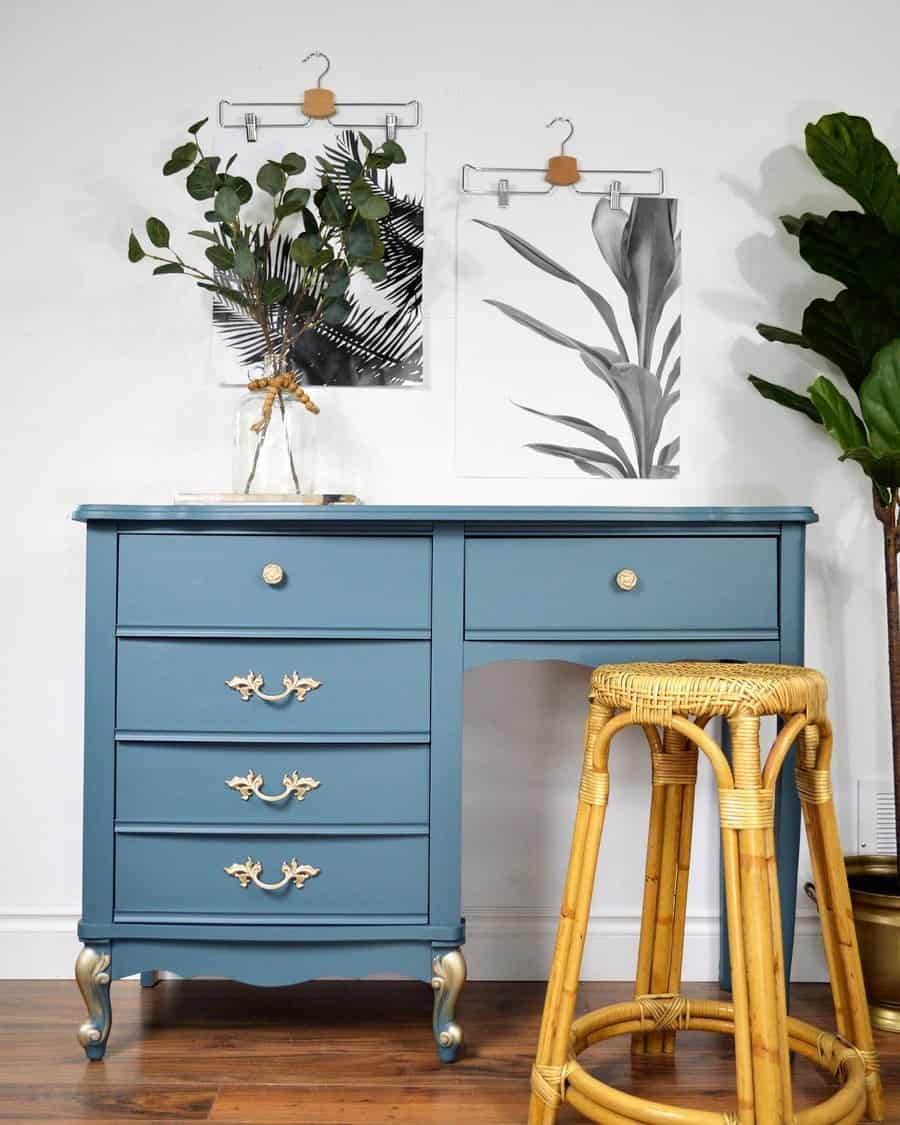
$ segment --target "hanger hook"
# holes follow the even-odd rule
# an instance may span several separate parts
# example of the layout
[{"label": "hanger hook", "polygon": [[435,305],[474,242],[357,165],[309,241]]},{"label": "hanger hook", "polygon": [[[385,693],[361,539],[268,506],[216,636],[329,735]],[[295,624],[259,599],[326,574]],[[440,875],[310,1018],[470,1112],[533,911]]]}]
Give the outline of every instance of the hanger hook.
[{"label": "hanger hook", "polygon": [[321,89],[322,81],[330,69],[330,58],[324,53],[318,50],[313,50],[308,55],[303,58],[302,62],[305,63],[314,57],[318,57],[325,60],[325,67],[319,75],[317,79],[317,87]]},{"label": "hanger hook", "polygon": [[574,133],[574,123],[567,117],[557,116],[550,121],[546,127],[549,128],[561,122],[568,124],[569,130],[565,138],[562,140],[560,150],[561,155],[565,155],[566,144],[571,140]]}]

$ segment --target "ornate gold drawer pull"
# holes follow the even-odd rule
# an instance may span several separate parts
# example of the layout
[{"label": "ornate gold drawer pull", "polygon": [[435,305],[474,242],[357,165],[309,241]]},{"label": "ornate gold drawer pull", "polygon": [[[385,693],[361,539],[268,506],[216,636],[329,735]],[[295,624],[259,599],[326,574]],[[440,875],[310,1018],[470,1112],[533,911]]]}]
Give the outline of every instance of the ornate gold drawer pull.
[{"label": "ornate gold drawer pull", "polygon": [[309,677],[300,677],[296,671],[291,674],[285,674],[282,678],[284,692],[272,695],[260,691],[264,683],[264,677],[251,670],[247,676],[234,676],[225,682],[226,686],[238,692],[242,700],[249,701],[252,695],[267,702],[279,702],[295,694],[297,701],[302,702],[308,693],[322,686],[321,682]]},{"label": "ornate gold drawer pull", "polygon": [[638,583],[638,577],[635,571],[629,568],[622,568],[616,575],[615,580],[618,587],[624,591],[629,591],[635,588]]},{"label": "ornate gold drawer pull", "polygon": [[301,865],[295,858],[284,862],[281,867],[284,878],[276,883],[266,883],[259,879],[263,864],[248,856],[245,862],[232,864],[224,868],[225,873],[236,878],[243,889],[252,884],[263,891],[272,892],[280,890],[292,882],[297,889],[302,889],[306,881],[320,873],[320,869],[306,864]]},{"label": "ornate gold drawer pull", "polygon": [[282,781],[284,788],[282,792],[276,795],[268,795],[262,792],[264,781],[263,775],[256,774],[251,768],[245,776],[236,776],[225,780],[226,786],[240,793],[242,800],[246,801],[254,795],[264,802],[277,803],[287,798],[293,793],[298,801],[302,801],[309,792],[320,787],[320,782],[310,777],[301,777],[296,770],[284,774]]}]

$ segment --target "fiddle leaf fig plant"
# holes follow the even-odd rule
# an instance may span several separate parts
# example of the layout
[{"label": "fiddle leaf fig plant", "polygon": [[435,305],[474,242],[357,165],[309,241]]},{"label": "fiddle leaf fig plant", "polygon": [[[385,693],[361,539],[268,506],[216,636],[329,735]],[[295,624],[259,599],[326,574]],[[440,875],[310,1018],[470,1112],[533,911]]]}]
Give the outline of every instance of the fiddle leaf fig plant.
[{"label": "fiddle leaf fig plant", "polygon": [[[320,322],[339,326],[352,311],[346,295],[352,276],[359,271],[378,283],[386,276],[380,222],[387,216],[388,202],[376,191],[370,172],[406,162],[404,151],[396,141],[388,140],[376,148],[365,134],[358,134],[364,152],[359,160],[347,158],[339,170],[329,159],[319,158],[313,187],[297,186],[295,179],[307,170],[307,160],[295,151],[262,163],[255,175],[255,184],[232,171],[236,154],[223,163],[220,156],[203,152],[199,138],[206,117],[188,127],[189,140],[175,147],[162,169],[164,177],[184,173],[186,193],[204,206],[203,226],[187,233],[202,244],[206,261],[196,265],[172,246],[169,228],[155,215],[145,222],[147,245],[132,231],[128,241],[128,260],[157,262],[153,275],[182,274],[250,317],[261,330],[278,372],[284,372],[292,343]],[[287,237],[288,253],[281,252]]]},{"label": "fiddle leaf fig plant", "polygon": [[824,429],[840,448],[839,460],[855,462],[871,481],[875,514],[883,526],[895,803],[900,855],[900,602],[898,598],[898,552],[900,548],[900,179],[896,158],[876,136],[866,118],[836,112],[806,126],[806,151],[819,172],[858,203],[863,210],[836,210],[827,215],[783,216],[783,227],[796,238],[800,255],[813,270],[839,282],[843,287],[832,300],[816,299],[805,310],[799,332],[762,323],[756,327],[764,339],[811,350],[832,363],[843,374],[848,394],[826,374],[819,374],[805,395],[750,374],[749,380],[762,396],[800,413]]}]

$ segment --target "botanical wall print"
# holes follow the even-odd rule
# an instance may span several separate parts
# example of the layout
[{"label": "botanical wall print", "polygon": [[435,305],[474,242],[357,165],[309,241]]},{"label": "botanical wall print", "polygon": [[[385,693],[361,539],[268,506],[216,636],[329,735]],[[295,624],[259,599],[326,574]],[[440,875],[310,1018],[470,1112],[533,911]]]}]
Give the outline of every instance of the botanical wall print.
[{"label": "botanical wall print", "polygon": [[[388,215],[381,221],[386,276],[380,281],[361,276],[354,278],[347,296],[352,310],[341,324],[323,323],[299,338],[291,347],[292,367],[302,373],[305,385],[393,387],[423,382],[422,286],[424,229],[424,135],[413,132],[400,138],[407,162],[367,172],[372,187],[389,205]],[[328,126],[312,126],[297,130],[261,129],[257,143],[248,144],[240,130],[223,130],[217,139],[219,150],[238,151],[243,159],[256,163],[269,157],[278,161],[286,146],[309,154],[310,172],[317,171],[323,159],[330,165],[329,173],[342,192],[349,191],[348,162],[362,165],[366,156],[361,133],[349,130],[338,131]],[[261,363],[267,347],[260,327],[247,317],[241,307],[216,294],[213,301],[210,367],[215,382],[243,386]],[[281,276],[302,268],[289,258],[290,240],[282,237],[272,247]],[[371,143],[377,147],[384,138],[372,129]],[[311,157],[324,152],[324,156],[314,163]],[[296,182],[307,187],[302,177]]]},{"label": "botanical wall print", "polygon": [[608,199],[558,192],[533,199],[515,197],[507,210],[489,198],[460,203],[459,344],[457,419],[457,467],[463,474],[485,476],[587,476],[613,479],[670,478],[678,475],[679,440],[673,410],[679,400],[681,239],[676,199],[647,197],[623,202],[624,212],[610,207]]}]

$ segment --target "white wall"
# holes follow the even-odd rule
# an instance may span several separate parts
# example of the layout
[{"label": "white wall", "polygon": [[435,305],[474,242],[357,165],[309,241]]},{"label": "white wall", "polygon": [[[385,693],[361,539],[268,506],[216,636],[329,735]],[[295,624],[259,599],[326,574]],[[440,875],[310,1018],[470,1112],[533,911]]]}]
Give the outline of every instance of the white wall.
[{"label": "white wall", "polygon": [[[427,264],[429,389],[322,396],[345,421],[370,503],[812,504],[823,519],[809,534],[808,659],[830,675],[839,750],[836,769],[845,844],[856,841],[854,778],[889,770],[886,668],[878,537],[862,480],[805,421],[762,402],[743,380],[748,369],[804,387],[812,377],[802,354],[759,342],[751,327],[760,318],[795,327],[806,301],[830,288],[813,280],[773,221],[778,214],[838,205],[797,148],[805,121],[840,107],[869,116],[896,152],[900,145],[895,93],[900,7],[892,0],[856,5],[836,0],[759,0],[751,5],[634,0],[630,3],[438,0],[306,4],[152,0],[139,6],[92,0],[32,0],[6,8],[0,52],[4,145],[0,302],[6,363],[1,451],[8,509],[0,588],[5,639],[0,908],[0,974],[16,976],[68,975],[80,894],[83,527],[67,518],[81,501],[167,502],[176,491],[227,488],[232,392],[216,389],[205,378],[207,331],[203,294],[177,279],[154,280],[124,259],[128,229],[159,212],[177,229],[193,219],[193,204],[157,171],[186,124],[212,110],[219,97],[293,97],[309,82],[299,58],[315,47],[331,53],[333,87],[344,97],[420,98],[429,132]],[[452,463],[454,216],[460,163],[535,163],[549,150],[543,123],[559,112],[575,119],[575,150],[586,164],[665,167],[671,189],[683,198],[685,227],[683,473],[678,482],[472,480],[455,477]],[[464,892],[473,975],[538,975],[546,963],[570,828],[586,673],[564,665],[512,665],[484,669],[466,679]],[[640,895],[642,832],[633,829],[646,764],[621,752],[615,767],[626,795],[612,811],[606,870],[585,974],[608,976],[630,972]],[[715,974],[717,897],[711,861],[691,888],[687,970],[697,978]],[[714,856],[714,819],[707,793],[698,812],[697,857]],[[818,973],[811,920],[802,925],[801,972]]]}]

